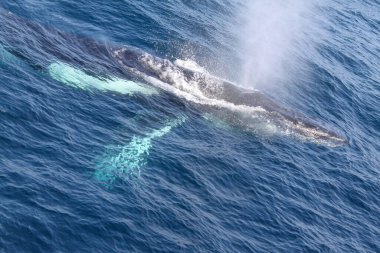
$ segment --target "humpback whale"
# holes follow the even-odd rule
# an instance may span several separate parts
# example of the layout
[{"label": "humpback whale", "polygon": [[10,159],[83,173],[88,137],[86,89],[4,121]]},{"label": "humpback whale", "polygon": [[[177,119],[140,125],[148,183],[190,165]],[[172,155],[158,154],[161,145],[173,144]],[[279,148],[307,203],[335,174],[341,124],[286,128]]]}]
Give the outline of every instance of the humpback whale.
[{"label": "humpback whale", "polygon": [[1,11],[0,30],[0,44],[10,53],[26,62],[32,67],[49,73],[52,78],[61,82],[84,89],[91,88],[107,91],[113,91],[128,95],[135,93],[141,93],[147,95],[157,94],[157,90],[171,93],[191,103],[207,113],[211,113],[228,124],[249,130],[272,129],[276,132],[293,135],[300,138],[318,143],[336,145],[346,145],[346,138],[310,119],[301,113],[287,108],[274,100],[263,92],[240,87],[231,82],[214,76],[206,71],[192,68],[187,66],[180,61],[173,61],[155,56],[135,47],[124,45],[119,45],[94,40],[87,37],[65,33],[55,29],[47,27],[5,11]]},{"label": "humpback whale", "polygon": [[257,122],[271,123],[282,131],[295,135],[298,137],[320,143],[328,143],[332,145],[341,145],[346,143],[346,139],[334,132],[324,127],[300,113],[286,108],[275,101],[267,95],[257,90],[246,89],[238,86],[226,80],[221,79],[203,71],[197,71],[177,63],[151,55],[137,48],[123,46],[125,47],[113,49],[111,53],[113,58],[119,63],[120,67],[128,71],[144,77],[147,81],[167,90],[174,90],[170,87],[175,87],[174,93],[203,106],[218,108],[217,114],[229,123],[244,126],[252,127],[253,129],[258,127]]}]

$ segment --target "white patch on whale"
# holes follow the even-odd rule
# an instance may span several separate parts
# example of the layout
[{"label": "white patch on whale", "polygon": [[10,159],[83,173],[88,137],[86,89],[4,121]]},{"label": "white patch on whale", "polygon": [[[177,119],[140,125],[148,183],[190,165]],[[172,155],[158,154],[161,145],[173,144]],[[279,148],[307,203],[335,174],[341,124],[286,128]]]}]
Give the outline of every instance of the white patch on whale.
[{"label": "white patch on whale", "polygon": [[146,95],[151,95],[159,93],[155,89],[148,86],[144,84],[122,79],[115,77],[105,79],[92,76],[86,73],[82,70],[76,68],[68,64],[61,62],[56,62],[48,65],[48,71],[51,77],[56,80],[60,82],[73,87],[82,89],[86,90],[97,89],[103,91],[111,91],[126,95],[131,95],[136,93],[140,93]]},{"label": "white patch on whale", "polygon": [[189,59],[185,60],[180,59],[176,59],[174,62],[175,65],[182,68],[196,72],[204,73],[208,73],[208,72],[205,68],[201,66],[196,62],[192,60]]},{"label": "white patch on whale", "polygon": [[[129,67],[123,64],[123,62],[119,59],[122,57],[122,53],[128,49],[122,48],[113,52],[113,55],[120,65],[128,71],[133,73],[156,87],[171,93],[186,100],[197,104],[214,106],[220,108],[225,108],[233,111],[250,113],[253,116],[258,113],[263,113],[267,111],[261,107],[255,107],[244,105],[237,105],[227,101],[215,98],[211,98],[206,95],[199,86],[198,80],[187,80],[180,69],[177,66],[166,60],[162,62],[156,62],[153,56],[147,53],[143,54],[139,59],[142,63],[147,65],[152,70],[159,73],[160,79],[146,74],[134,68]],[[218,89],[219,84],[210,81],[209,85],[214,85],[213,89]],[[170,84],[159,79],[171,80]],[[199,74],[207,74],[203,72]],[[196,62],[195,65],[199,66]]]}]

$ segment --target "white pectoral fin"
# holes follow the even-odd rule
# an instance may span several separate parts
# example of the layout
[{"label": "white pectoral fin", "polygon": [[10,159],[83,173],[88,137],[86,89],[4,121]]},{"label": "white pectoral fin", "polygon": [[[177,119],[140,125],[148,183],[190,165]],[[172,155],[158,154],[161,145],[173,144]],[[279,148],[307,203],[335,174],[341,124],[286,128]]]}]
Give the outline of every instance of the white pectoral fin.
[{"label": "white pectoral fin", "polygon": [[95,178],[97,180],[111,185],[117,178],[126,178],[131,175],[138,174],[140,170],[140,168],[146,165],[147,159],[149,152],[153,145],[152,142],[155,139],[160,138],[171,132],[172,129],[179,126],[185,122],[186,118],[187,117],[181,116],[165,122],[164,126],[158,129],[153,130],[144,136],[134,136],[131,141],[124,146],[120,146],[113,150],[112,154],[105,155],[96,165]]},{"label": "white pectoral fin", "polygon": [[136,93],[140,93],[146,95],[151,95],[158,94],[157,90],[147,85],[140,83],[115,77],[103,79],[96,77],[90,75],[80,69],[78,69],[66,63],[60,62],[54,62],[48,66],[48,71],[51,77],[56,80],[62,83],[73,87],[87,90],[88,89],[95,89],[103,91],[107,91],[116,92],[125,95],[132,95]]}]

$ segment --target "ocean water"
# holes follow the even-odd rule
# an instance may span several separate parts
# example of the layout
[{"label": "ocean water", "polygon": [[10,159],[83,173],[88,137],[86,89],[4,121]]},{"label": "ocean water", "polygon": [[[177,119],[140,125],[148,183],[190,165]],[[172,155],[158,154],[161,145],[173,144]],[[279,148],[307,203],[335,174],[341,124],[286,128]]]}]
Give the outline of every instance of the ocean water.
[{"label": "ocean water", "polygon": [[[380,4],[379,0],[313,1],[306,4],[301,1],[225,0],[189,1],[179,0],[157,1],[150,0],[82,1],[13,0],[0,2],[0,252],[318,252],[380,252]],[[220,80],[228,80],[245,89],[258,89],[291,110],[301,113],[344,139],[343,143],[335,144],[295,134],[294,129],[262,117],[260,108],[235,105],[222,100],[205,99],[198,89],[196,80],[185,80],[177,68],[191,69]],[[139,48],[151,65],[154,56],[171,60],[160,66],[159,76],[171,81],[167,83],[155,79],[148,73],[122,72],[112,57],[128,47]]]}]

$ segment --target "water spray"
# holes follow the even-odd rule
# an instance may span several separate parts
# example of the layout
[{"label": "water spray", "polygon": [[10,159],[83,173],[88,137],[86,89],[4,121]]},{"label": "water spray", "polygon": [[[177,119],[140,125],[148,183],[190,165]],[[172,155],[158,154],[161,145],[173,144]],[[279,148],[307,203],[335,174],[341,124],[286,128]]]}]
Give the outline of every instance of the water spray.
[{"label": "water spray", "polygon": [[308,1],[298,0],[286,0],[282,1],[272,0],[251,0],[246,3],[243,18],[243,25],[241,31],[241,39],[240,37],[243,58],[241,83],[244,87],[251,88],[258,86],[273,85],[274,81],[283,78],[286,74],[285,64],[295,64],[295,55],[291,52],[301,45],[298,43],[304,36],[303,32],[308,22],[308,17],[311,5]]}]

